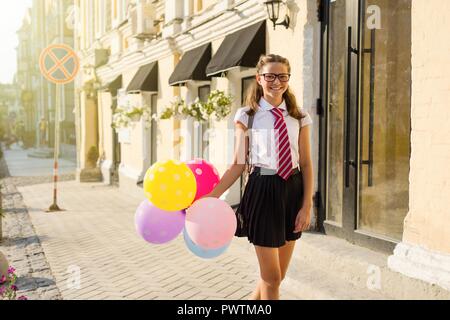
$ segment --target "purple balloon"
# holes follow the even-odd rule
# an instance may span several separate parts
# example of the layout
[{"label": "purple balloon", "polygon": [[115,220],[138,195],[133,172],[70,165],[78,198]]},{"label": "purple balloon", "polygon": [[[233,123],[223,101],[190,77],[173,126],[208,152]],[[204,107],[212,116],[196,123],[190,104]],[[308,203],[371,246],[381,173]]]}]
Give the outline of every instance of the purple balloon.
[{"label": "purple balloon", "polygon": [[143,200],[137,209],[135,215],[135,226],[138,234],[147,242],[155,244],[161,244],[166,243],[176,238],[182,231],[185,225],[185,214],[184,210],[171,212],[159,209],[147,200]]}]

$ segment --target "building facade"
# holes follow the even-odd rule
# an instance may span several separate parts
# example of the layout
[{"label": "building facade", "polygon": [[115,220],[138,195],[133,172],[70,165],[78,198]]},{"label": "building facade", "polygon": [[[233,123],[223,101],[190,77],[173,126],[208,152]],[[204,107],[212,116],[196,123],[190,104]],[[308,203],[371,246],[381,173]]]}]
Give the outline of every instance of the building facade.
[{"label": "building facade", "polygon": [[[75,40],[76,47],[82,58],[83,71],[78,80],[76,97],[79,177],[92,168],[105,183],[118,183],[122,189],[138,188],[147,169],[156,161],[172,159],[187,160],[200,156],[213,163],[222,175],[232,161],[234,147],[233,115],[242,104],[246,89],[254,79],[256,62],[260,54],[275,53],[288,57],[292,67],[291,86],[300,104],[313,118],[311,137],[316,192],[312,226],[317,230],[346,239],[355,244],[390,253],[389,264],[392,269],[448,288],[450,243],[449,213],[444,200],[450,189],[443,171],[430,161],[449,159],[448,134],[442,134],[444,117],[438,115],[448,100],[449,79],[443,76],[449,43],[437,40],[446,29],[442,7],[449,7],[444,0],[428,2],[417,0],[384,1],[380,0],[305,0],[287,1],[281,7],[278,22],[289,16],[289,27],[273,25],[263,1],[249,0],[185,1],[88,1],[78,0],[79,12]],[[114,111],[125,105],[149,106],[153,113],[159,114],[178,97],[192,103],[196,98],[203,99],[213,90],[222,90],[233,96],[232,114],[226,119],[201,125],[192,120],[175,118],[147,123],[142,117],[127,128],[112,128]],[[239,204],[241,195],[240,180],[222,198],[231,205]],[[425,50],[424,42],[437,43],[438,50]],[[428,13],[439,18],[431,25],[425,25]],[[439,274],[438,279],[425,276],[430,267]],[[435,156],[434,160],[427,157],[426,146]]]},{"label": "building facade", "polygon": [[33,67],[31,63],[32,59],[32,50],[31,9],[28,9],[23,20],[21,28],[17,31],[18,41],[19,43],[17,49],[17,63],[18,69],[16,75],[19,86],[20,94],[19,94],[24,113],[24,125],[25,129],[24,144],[25,147],[30,147],[35,146],[37,134],[37,128],[36,124],[37,122],[36,109],[33,102],[33,90],[32,73],[31,71]]},{"label": "building facade", "polygon": [[5,142],[6,147],[8,148],[19,139],[23,138],[24,131],[23,128],[23,120],[25,117],[24,111],[18,97],[18,93],[19,89],[17,85],[16,77],[14,77],[12,84],[4,84],[0,83],[0,139]]},{"label": "building facade", "polygon": [[[56,92],[56,86],[48,81],[42,76],[39,66],[39,58],[43,49],[50,45],[61,43],[73,47],[73,30],[69,20],[73,1],[67,0],[35,0],[24,18],[22,26],[18,31],[19,44],[17,49],[18,69],[17,76],[20,89],[21,102],[26,114],[26,129],[29,142],[27,146],[53,147],[54,139]],[[61,92],[61,103],[59,108],[61,135],[61,156],[73,160],[76,156],[75,120],[74,109],[74,84],[66,84]],[[44,136],[39,131],[39,122],[43,119],[48,125]]]}]

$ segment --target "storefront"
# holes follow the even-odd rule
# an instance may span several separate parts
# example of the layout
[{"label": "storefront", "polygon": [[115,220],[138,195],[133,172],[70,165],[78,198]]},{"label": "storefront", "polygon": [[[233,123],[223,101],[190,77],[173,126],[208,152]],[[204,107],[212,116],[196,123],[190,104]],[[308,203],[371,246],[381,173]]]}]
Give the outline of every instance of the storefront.
[{"label": "storefront", "polygon": [[384,0],[323,0],[321,9],[322,31],[321,50],[322,62],[320,110],[322,114],[320,122],[319,183],[318,203],[319,207],[319,224],[327,234],[336,235],[357,244],[391,253],[396,244],[402,240],[404,219],[408,211],[409,191],[411,112],[411,0],[388,1]]},{"label": "storefront", "polygon": [[[159,31],[144,41],[134,34],[132,19],[117,25],[113,31],[106,31],[101,43],[112,51],[108,64],[97,68],[97,77],[109,88],[100,94],[100,154],[104,154],[102,169],[105,183],[116,182],[127,191],[137,187],[148,167],[156,161],[202,157],[213,163],[222,175],[228,167],[234,154],[234,136],[221,134],[234,131],[233,114],[242,106],[246,90],[255,79],[255,65],[261,53],[276,53],[289,59],[292,69],[291,86],[299,103],[313,118],[311,133],[311,151],[314,169],[315,209],[311,224],[325,234],[345,239],[359,246],[386,252],[390,255],[388,263],[390,268],[413,277],[448,286],[448,272],[441,267],[449,252],[448,209],[448,143],[448,44],[444,41],[448,23],[444,17],[449,5],[448,0],[439,0],[431,2],[404,0],[301,0],[271,3],[280,6],[281,10],[268,10],[264,4],[255,0],[231,1],[210,1],[203,7],[197,3],[171,0],[151,2],[157,13],[154,18]],[[121,96],[126,96],[139,105],[151,106],[151,114],[160,114],[178,97],[191,104],[197,98],[204,101],[212,90],[219,90],[233,96],[231,115],[220,121],[212,121],[196,126],[193,118],[153,121],[150,128],[145,128],[142,118],[126,130],[112,130],[112,118]],[[81,89],[79,113],[80,155],[82,159],[97,139],[95,96]],[[237,181],[223,197],[231,205],[238,205],[244,185]],[[90,32],[81,38],[84,44],[93,43]],[[87,74],[83,84],[93,81]],[[435,281],[435,274],[442,274],[439,281]],[[86,58],[85,67],[93,64]]]}]

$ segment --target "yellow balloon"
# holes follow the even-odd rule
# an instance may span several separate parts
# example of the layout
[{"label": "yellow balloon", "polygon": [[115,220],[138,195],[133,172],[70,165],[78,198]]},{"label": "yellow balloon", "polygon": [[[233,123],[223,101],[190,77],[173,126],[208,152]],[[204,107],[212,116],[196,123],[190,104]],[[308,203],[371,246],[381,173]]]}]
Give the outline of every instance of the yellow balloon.
[{"label": "yellow balloon", "polygon": [[146,198],[155,206],[162,210],[169,211],[176,211],[185,209],[191,205],[195,197],[197,189],[196,180],[194,174],[186,164],[179,161],[169,160],[162,162],[156,162],[152,167],[148,169],[144,178],[144,190]]}]

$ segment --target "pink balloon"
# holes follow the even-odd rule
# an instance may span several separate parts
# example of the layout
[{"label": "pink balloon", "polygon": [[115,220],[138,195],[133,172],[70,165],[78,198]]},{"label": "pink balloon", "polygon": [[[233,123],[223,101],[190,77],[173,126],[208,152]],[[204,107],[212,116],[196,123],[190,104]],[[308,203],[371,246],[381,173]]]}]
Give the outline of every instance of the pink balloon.
[{"label": "pink balloon", "polygon": [[147,200],[143,200],[137,209],[135,215],[135,225],[137,233],[147,242],[155,244],[161,244],[166,243],[176,238],[180,234],[184,227],[185,219],[185,210],[172,212],[161,210]]},{"label": "pink balloon", "polygon": [[186,163],[186,164],[191,170],[194,174],[197,184],[197,191],[195,196],[194,201],[211,192],[215,186],[219,183],[220,179],[219,173],[215,167],[211,163],[207,161],[202,159],[197,158]]},{"label": "pink balloon", "polygon": [[199,246],[208,249],[216,249],[224,246],[231,241],[236,231],[237,226],[237,222],[235,214],[233,210],[225,201],[215,198],[203,198],[194,202],[186,211],[186,218],[185,227],[188,234],[192,241]]}]

